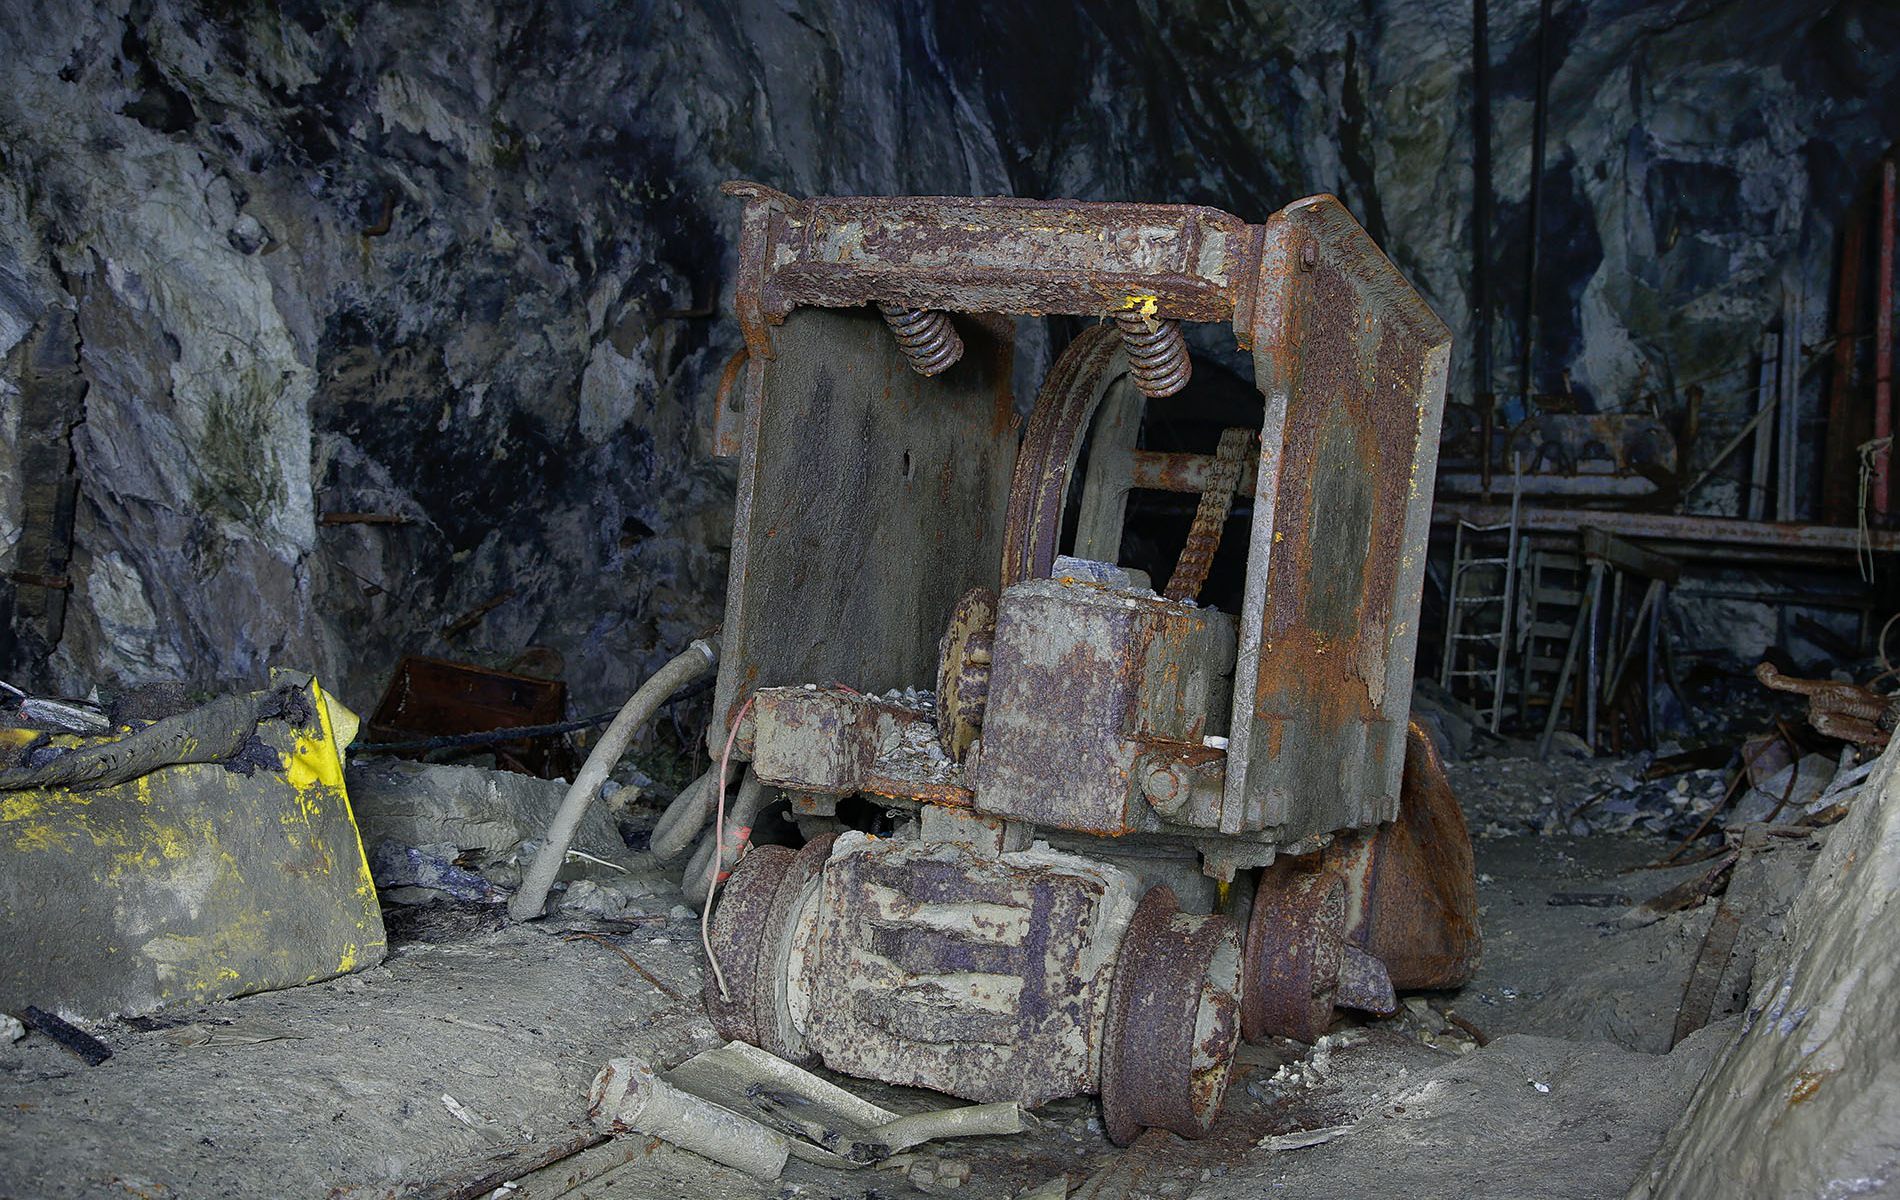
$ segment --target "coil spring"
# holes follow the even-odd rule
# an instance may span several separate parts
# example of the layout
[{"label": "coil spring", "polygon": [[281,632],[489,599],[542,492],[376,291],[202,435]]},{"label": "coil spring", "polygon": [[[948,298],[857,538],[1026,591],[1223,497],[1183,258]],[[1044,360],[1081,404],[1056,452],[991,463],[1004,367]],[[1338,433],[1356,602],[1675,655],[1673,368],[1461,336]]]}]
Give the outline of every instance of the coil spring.
[{"label": "coil spring", "polygon": [[1191,361],[1186,343],[1177,320],[1157,320],[1136,313],[1117,313],[1116,318],[1130,362],[1132,376],[1139,390],[1147,397],[1157,399],[1175,394],[1188,383],[1191,373]]},{"label": "coil spring", "polygon": [[946,370],[960,359],[964,350],[962,341],[945,313],[932,310],[907,309],[899,306],[880,304],[880,309],[911,369],[924,376],[933,376]]}]

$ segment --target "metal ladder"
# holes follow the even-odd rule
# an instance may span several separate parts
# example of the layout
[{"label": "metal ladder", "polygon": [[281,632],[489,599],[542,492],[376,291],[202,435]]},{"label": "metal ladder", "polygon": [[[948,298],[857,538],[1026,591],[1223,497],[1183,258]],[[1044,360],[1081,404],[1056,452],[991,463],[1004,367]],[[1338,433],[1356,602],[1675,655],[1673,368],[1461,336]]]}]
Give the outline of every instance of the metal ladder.
[{"label": "metal ladder", "polygon": [[[1521,476],[1514,470],[1510,520],[1503,525],[1478,525],[1461,520],[1456,528],[1447,609],[1447,622],[1440,682],[1448,692],[1472,706],[1490,731],[1498,731],[1502,718],[1510,652],[1518,567]],[[1494,543],[1499,532],[1505,535],[1504,555],[1486,554],[1480,546]]]}]

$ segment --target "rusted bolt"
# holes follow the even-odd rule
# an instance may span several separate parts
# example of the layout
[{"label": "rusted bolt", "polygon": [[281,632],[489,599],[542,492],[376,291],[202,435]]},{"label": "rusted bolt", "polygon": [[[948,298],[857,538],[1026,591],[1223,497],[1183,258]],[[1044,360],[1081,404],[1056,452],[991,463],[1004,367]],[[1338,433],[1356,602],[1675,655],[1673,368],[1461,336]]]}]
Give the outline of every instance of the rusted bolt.
[{"label": "rusted bolt", "polygon": [[1300,265],[1303,270],[1312,271],[1316,269],[1318,264],[1318,248],[1310,241],[1301,246],[1300,257]]},{"label": "rusted bolt", "polygon": [[1192,790],[1192,784],[1188,773],[1180,764],[1164,761],[1156,761],[1149,764],[1140,778],[1144,796],[1157,811],[1165,815],[1177,810],[1187,802]]},{"label": "rusted bolt", "polygon": [[1116,313],[1116,319],[1130,363],[1132,376],[1139,390],[1147,397],[1157,399],[1175,394],[1185,386],[1191,375],[1191,361],[1186,343],[1177,321],[1150,317],[1137,312]]},{"label": "rusted bolt", "polygon": [[963,344],[946,313],[932,310],[908,309],[896,305],[880,304],[880,310],[908,363],[918,374],[928,377],[941,373],[960,360],[964,350]]}]

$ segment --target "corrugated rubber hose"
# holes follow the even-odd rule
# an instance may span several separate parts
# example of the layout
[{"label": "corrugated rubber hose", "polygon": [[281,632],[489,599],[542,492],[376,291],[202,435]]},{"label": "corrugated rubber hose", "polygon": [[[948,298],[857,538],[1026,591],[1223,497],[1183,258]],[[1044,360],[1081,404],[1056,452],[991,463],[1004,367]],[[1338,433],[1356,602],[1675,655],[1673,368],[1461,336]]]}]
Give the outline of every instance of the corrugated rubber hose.
[{"label": "corrugated rubber hose", "polygon": [[523,877],[522,885],[508,903],[510,919],[523,921],[541,917],[549,890],[562,865],[580,821],[597,796],[610,771],[617,765],[633,736],[673,694],[717,665],[720,647],[714,638],[696,639],[685,651],[670,661],[634,693],[607,728],[567,792],[538,853]]}]

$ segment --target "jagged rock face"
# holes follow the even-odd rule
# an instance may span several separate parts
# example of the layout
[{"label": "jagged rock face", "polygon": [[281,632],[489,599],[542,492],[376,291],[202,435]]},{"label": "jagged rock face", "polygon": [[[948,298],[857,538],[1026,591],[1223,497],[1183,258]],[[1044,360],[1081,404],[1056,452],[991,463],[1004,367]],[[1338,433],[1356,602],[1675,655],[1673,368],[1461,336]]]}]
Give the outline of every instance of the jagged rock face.
[{"label": "jagged rock face", "polygon": [[[737,336],[725,314],[736,210],[715,185],[742,174],[796,193],[1005,193],[1213,203],[1254,220],[1314,190],[1339,192],[1462,336],[1469,330],[1469,7],[1465,0],[1287,4],[946,4],[934,0],[505,5],[473,0],[433,7],[45,2],[0,10],[0,562],[25,576],[66,576],[70,590],[0,583],[8,671],[69,691],[151,678],[255,676],[273,662],[314,668],[362,706],[404,650],[505,663],[530,644],[559,650],[583,710],[602,708],[720,612],[731,477],[703,452],[700,413]],[[1807,289],[1810,341],[1820,334],[1837,214],[1893,130],[1894,17],[1875,7],[1560,3],[1552,33],[1553,97],[1536,385],[1555,389],[1563,373],[1600,404],[1745,362],[1785,275]],[[1535,3],[1495,4],[1499,387],[1507,386],[1524,219]],[[1733,428],[1752,406],[1744,373],[1709,386],[1704,429]],[[321,513],[390,513],[405,524],[323,524]],[[468,632],[445,639],[445,625],[502,595]],[[1040,336],[1022,354],[1028,379],[1048,360]]]}]

